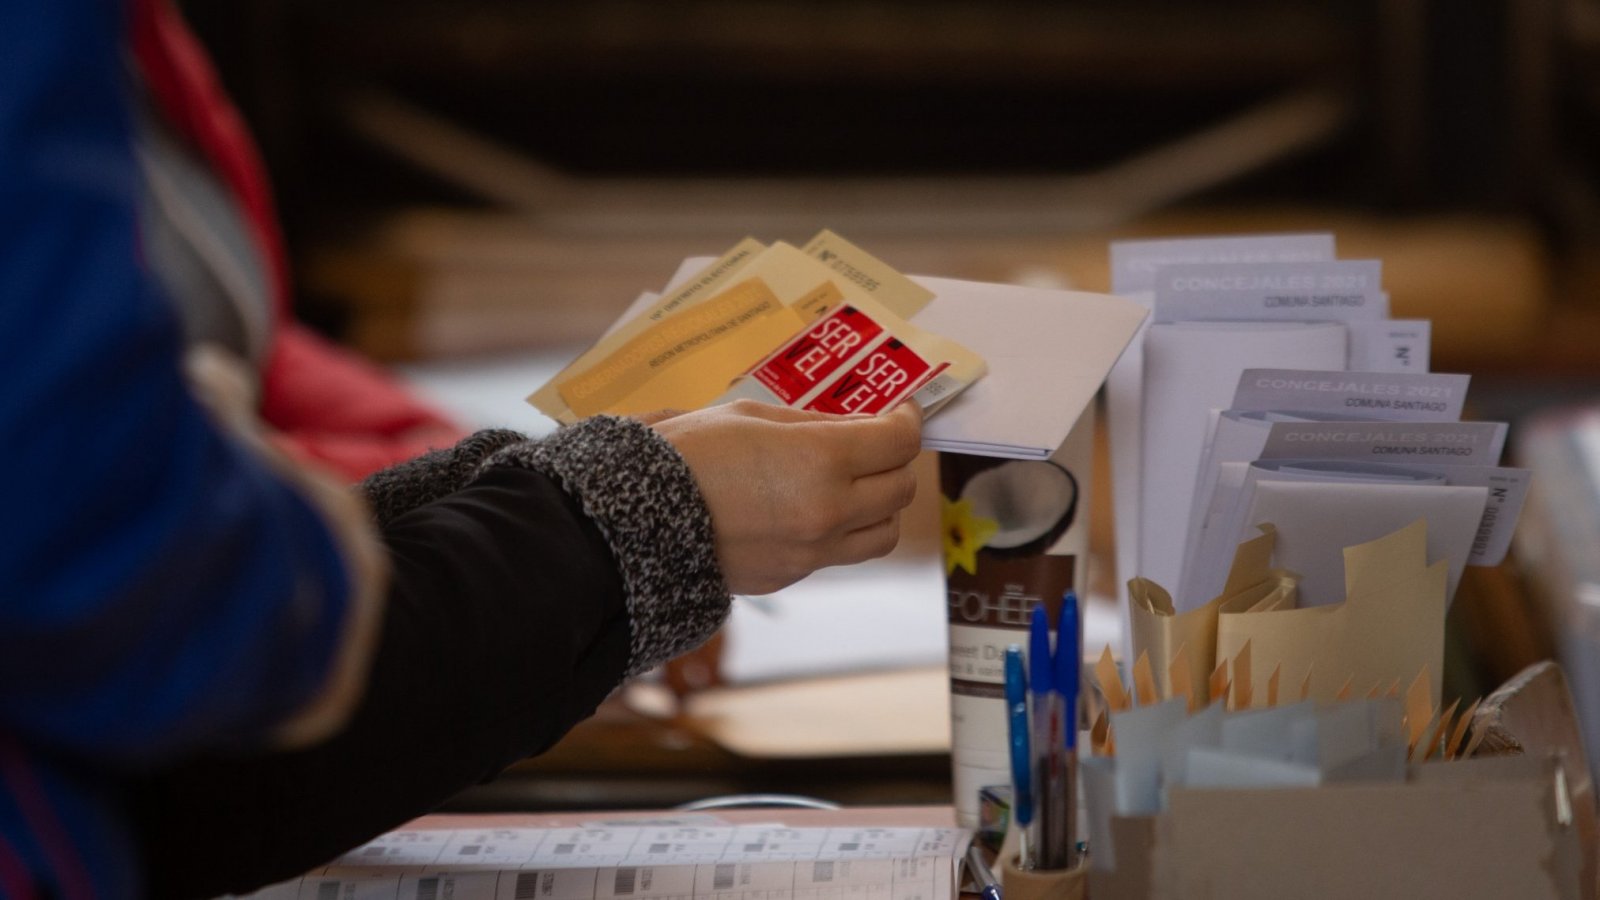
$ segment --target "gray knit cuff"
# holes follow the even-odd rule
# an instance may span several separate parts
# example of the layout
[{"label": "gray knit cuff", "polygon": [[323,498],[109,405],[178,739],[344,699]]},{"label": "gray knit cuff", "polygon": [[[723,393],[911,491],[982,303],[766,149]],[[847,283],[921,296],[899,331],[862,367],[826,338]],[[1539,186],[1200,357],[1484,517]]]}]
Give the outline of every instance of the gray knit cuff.
[{"label": "gray knit cuff", "polygon": [[706,641],[726,619],[732,602],[715,554],[710,514],[691,472],[677,450],[654,430],[632,418],[594,416],[564,428],[546,439],[516,443],[497,451],[484,462],[483,468],[513,464],[545,473],[578,502],[609,543],[623,580],[631,626],[631,657],[626,675],[637,675]]},{"label": "gray knit cuff", "polygon": [[381,470],[368,476],[359,485],[380,527],[385,526],[400,515],[439,499],[462,488],[475,478],[484,460],[496,451],[511,444],[528,440],[525,435],[510,429],[481,430],[448,448],[431,451],[413,459]]}]

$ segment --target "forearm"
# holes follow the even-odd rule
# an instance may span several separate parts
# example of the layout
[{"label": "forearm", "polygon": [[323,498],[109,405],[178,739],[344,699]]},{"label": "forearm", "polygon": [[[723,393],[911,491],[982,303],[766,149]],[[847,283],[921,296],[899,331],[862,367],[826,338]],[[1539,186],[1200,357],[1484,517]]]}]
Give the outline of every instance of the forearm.
[{"label": "forearm", "polygon": [[[300,752],[192,762],[139,784],[134,808],[159,896],[207,895],[289,877],[436,806],[453,793],[551,745],[592,710],[629,672],[649,666],[709,635],[726,613],[728,599],[715,566],[696,575],[683,561],[711,558],[706,513],[676,454],[637,424],[599,421],[571,430],[549,443],[513,445],[485,463],[466,486],[410,509],[368,483],[377,507],[392,512],[383,534],[392,559],[394,585],[368,690],[344,730],[323,745]],[[435,458],[439,478],[454,478],[459,458]],[[411,467],[403,482],[425,481],[424,467]]]},{"label": "forearm", "polygon": [[[461,788],[490,777],[515,760],[548,747],[619,683],[630,652],[621,586],[598,531],[542,475],[525,471],[498,472],[448,499],[408,514],[385,533],[394,561],[394,585],[368,687],[345,728],[329,741],[299,752],[198,759],[138,783],[132,810],[151,881],[150,896],[209,896],[290,877],[438,805]],[[542,505],[538,518],[517,513],[528,504]]]}]

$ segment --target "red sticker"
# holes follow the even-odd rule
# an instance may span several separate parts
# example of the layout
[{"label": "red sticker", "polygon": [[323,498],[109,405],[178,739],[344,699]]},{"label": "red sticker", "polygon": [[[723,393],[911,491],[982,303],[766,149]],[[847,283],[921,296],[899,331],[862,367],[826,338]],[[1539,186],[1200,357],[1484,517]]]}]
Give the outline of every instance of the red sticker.
[{"label": "red sticker", "polygon": [[786,404],[790,404],[826,379],[848,359],[882,332],[882,326],[865,314],[846,304],[775,352],[750,374],[772,391]]},{"label": "red sticker", "polygon": [[897,339],[891,338],[875,349],[809,403],[806,409],[832,413],[877,413],[920,383],[931,366],[909,347]]}]

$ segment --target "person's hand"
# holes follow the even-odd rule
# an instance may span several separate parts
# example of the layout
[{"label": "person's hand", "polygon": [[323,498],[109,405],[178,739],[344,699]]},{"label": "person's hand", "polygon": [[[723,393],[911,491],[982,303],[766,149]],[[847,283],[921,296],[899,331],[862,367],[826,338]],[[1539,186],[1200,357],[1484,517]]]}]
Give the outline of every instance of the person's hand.
[{"label": "person's hand", "polygon": [[881,416],[836,416],[742,400],[700,411],[648,418],[648,424],[675,446],[694,475],[711,513],[718,559],[733,593],[756,594],[773,592],[823,567],[857,562],[887,554],[899,541],[899,512],[913,500],[917,484],[910,465],[920,451],[921,410],[910,401]]}]

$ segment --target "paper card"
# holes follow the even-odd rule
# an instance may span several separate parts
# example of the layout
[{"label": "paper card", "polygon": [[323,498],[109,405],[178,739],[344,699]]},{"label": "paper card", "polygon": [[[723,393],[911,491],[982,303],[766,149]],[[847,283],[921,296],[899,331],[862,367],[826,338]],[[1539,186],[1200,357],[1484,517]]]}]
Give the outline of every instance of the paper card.
[{"label": "paper card", "polygon": [[1255,696],[1250,643],[1247,639],[1231,656],[1233,691],[1229,709],[1238,710],[1249,710],[1253,705]]},{"label": "paper card", "polygon": [[816,258],[833,270],[838,279],[856,285],[900,318],[910,319],[923,309],[934,296],[933,292],[911,280],[880,260],[830,230],[822,230],[802,247],[806,254]]},{"label": "paper card", "polygon": [[1182,700],[1170,700],[1110,714],[1110,728],[1116,736],[1117,750],[1115,770],[1115,812],[1119,815],[1154,814],[1161,807],[1160,784],[1162,750],[1166,745],[1169,733],[1187,719],[1187,706]]},{"label": "paper card", "polygon": [[1350,351],[1346,367],[1352,371],[1384,372],[1388,373],[1427,372],[1431,366],[1431,322],[1427,320],[1350,321]]},{"label": "paper card", "polygon": [[1192,714],[1183,722],[1169,732],[1162,753],[1161,783],[1163,791],[1188,785],[1187,766],[1189,750],[1200,747],[1217,748],[1221,747],[1223,722],[1226,714],[1221,703],[1210,705]]},{"label": "paper card", "polygon": [[[1285,675],[1294,678],[1312,672],[1312,698],[1322,700],[1338,699],[1345,686],[1365,686],[1394,679],[1412,680],[1426,666],[1432,696],[1438,697],[1443,651],[1447,566],[1444,559],[1425,568],[1417,557],[1404,562],[1386,546],[1362,548],[1358,556],[1371,562],[1373,568],[1358,577],[1369,589],[1338,604],[1260,613],[1220,613],[1218,624],[1218,658],[1232,657],[1248,640],[1254,660],[1255,677],[1264,678],[1262,667],[1281,663]],[[1414,524],[1371,543],[1395,541],[1414,548],[1421,524]]]},{"label": "paper card", "polygon": [[1277,320],[1320,321],[1375,320],[1388,319],[1388,298],[1381,287],[1381,263],[1377,260],[1336,260],[1283,263],[1211,263],[1168,265],[1155,274],[1154,322],[1207,321],[1262,321]]},{"label": "paper card", "polygon": [[1503,561],[1515,534],[1515,529],[1528,495],[1532,479],[1532,470],[1500,467],[1437,466],[1429,469],[1443,475],[1450,485],[1484,488],[1487,492],[1487,500],[1466,564],[1478,566],[1494,566]]},{"label": "paper card", "polygon": [[[1261,458],[1274,423],[1359,423],[1365,420],[1430,421],[1456,421],[1465,396],[1466,376],[1403,375],[1364,373],[1330,373],[1300,370],[1249,370],[1242,375],[1232,403],[1236,407],[1213,416],[1202,454],[1190,507],[1177,592],[1181,607],[1202,594],[1188,590],[1206,530],[1222,467],[1231,462],[1247,462]],[[1412,379],[1449,379],[1445,382],[1423,383]],[[1486,542],[1486,557],[1498,542]],[[1280,412],[1300,407],[1307,407],[1299,413]],[[1219,550],[1211,543],[1212,560]],[[1215,535],[1224,541],[1229,535]]]},{"label": "paper card", "polygon": [[1223,598],[1219,596],[1206,606],[1181,614],[1174,613],[1169,593],[1148,579],[1136,579],[1129,587],[1131,607],[1131,648],[1136,657],[1148,654],[1159,679],[1162,694],[1174,696],[1174,684],[1171,672],[1180,647],[1186,659],[1188,682],[1196,688],[1199,702],[1207,702],[1212,698],[1207,689],[1207,675],[1215,664],[1216,612]]},{"label": "paper card", "polygon": [[773,346],[805,328],[806,322],[797,311],[778,298],[760,278],[744,280],[701,304],[672,317],[626,341],[586,369],[570,375],[556,386],[562,401],[573,416],[581,418],[603,412],[626,415],[666,408],[693,409],[703,406],[727,388],[728,384]]},{"label": "paper card", "polygon": [[[982,376],[987,369],[982,358],[953,341],[922,330],[870,302],[857,301],[837,307],[818,322],[794,336],[751,367],[733,386],[710,402],[723,403],[742,398],[791,407],[838,414],[884,412],[906,396],[915,396],[927,415]],[[938,378],[945,387],[937,398],[922,402],[921,388]]]},{"label": "paper card", "polygon": [[558,385],[572,375],[584,371],[613,353],[627,342],[636,338],[674,312],[710,298],[733,284],[734,276],[767,248],[757,240],[747,237],[716,259],[710,260],[642,310],[631,309],[593,346],[580,355],[547,383],[527,398],[528,402],[557,421],[570,422],[576,418],[559,394]]},{"label": "paper card", "polygon": [[1498,464],[1504,445],[1507,429],[1506,423],[1486,422],[1417,422],[1372,424],[1340,422],[1277,422],[1272,424],[1269,435],[1260,455],[1260,459],[1358,459],[1369,462],[1403,463],[1422,460],[1459,465],[1493,466]]},{"label": "paper card", "polygon": [[1183,699],[1190,713],[1195,713],[1205,702],[1202,692],[1203,683],[1196,681],[1187,645],[1180,645],[1168,668],[1168,677],[1171,687],[1168,693],[1170,697]]},{"label": "paper card", "polygon": [[1148,654],[1165,696],[1175,696],[1175,685],[1171,672],[1181,647],[1187,662],[1187,681],[1196,691],[1199,704],[1219,697],[1209,692],[1208,674],[1216,663],[1216,616],[1222,604],[1253,590],[1252,599],[1258,600],[1271,594],[1278,582],[1268,567],[1272,557],[1275,532],[1265,528],[1256,537],[1238,544],[1224,590],[1204,606],[1181,614],[1176,612],[1169,593],[1155,582],[1142,578],[1135,579],[1129,584],[1132,651],[1136,657]]},{"label": "paper card", "polygon": [[1374,731],[1372,710],[1367,706],[1371,701],[1352,701],[1327,705],[1317,711],[1316,756],[1314,762],[1325,772],[1335,770],[1370,753],[1377,746],[1377,737]]},{"label": "paper card", "polygon": [[1292,761],[1293,742],[1289,738],[1298,723],[1316,723],[1317,711],[1313,701],[1305,701],[1286,706],[1238,711],[1226,716],[1221,725],[1219,748],[1225,752],[1261,759]]},{"label": "paper card", "polygon": [[1296,369],[1248,369],[1242,373],[1229,407],[1235,412],[1308,412],[1344,414],[1356,419],[1409,421],[1460,421],[1471,377],[1465,374],[1383,373],[1364,370],[1334,373]]},{"label": "paper card", "polygon": [[1123,685],[1110,647],[1106,646],[1095,665],[1094,674],[1107,706],[1112,712],[1130,709],[1132,702]]}]

